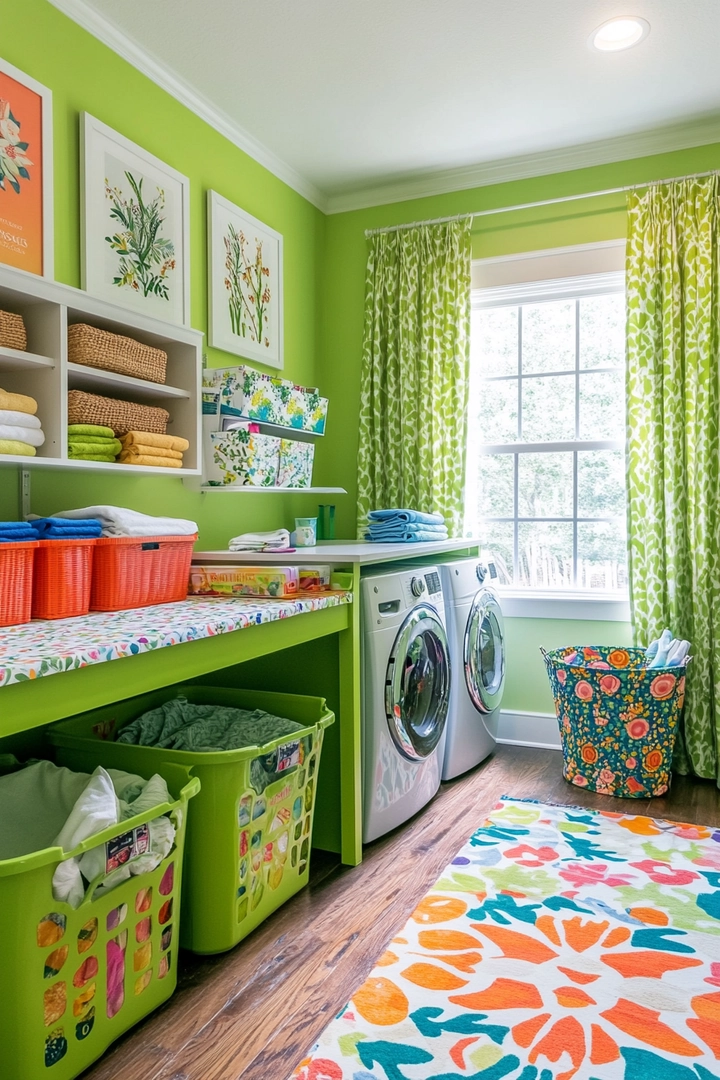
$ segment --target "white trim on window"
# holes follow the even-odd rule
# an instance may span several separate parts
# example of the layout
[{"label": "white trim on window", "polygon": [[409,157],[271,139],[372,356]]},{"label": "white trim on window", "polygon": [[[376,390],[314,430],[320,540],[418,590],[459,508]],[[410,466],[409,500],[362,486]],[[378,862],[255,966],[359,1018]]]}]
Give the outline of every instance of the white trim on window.
[{"label": "white trim on window", "polygon": [[565,593],[496,586],[504,616],[508,618],[527,618],[578,621],[604,621],[630,623],[631,617],[629,600],[622,595],[594,594],[590,591],[569,591]]},{"label": "white trim on window", "polygon": [[595,273],[566,277],[554,278],[537,282],[522,282],[473,290],[471,304],[473,309],[479,309],[532,304],[546,300],[555,301],[621,292],[625,284],[623,271],[610,271],[603,273]]},{"label": "white trim on window", "polygon": [[625,238],[601,242],[547,249],[526,253],[492,257],[474,260],[472,264],[472,289],[495,288],[525,282],[534,282],[593,274],[624,271]]}]

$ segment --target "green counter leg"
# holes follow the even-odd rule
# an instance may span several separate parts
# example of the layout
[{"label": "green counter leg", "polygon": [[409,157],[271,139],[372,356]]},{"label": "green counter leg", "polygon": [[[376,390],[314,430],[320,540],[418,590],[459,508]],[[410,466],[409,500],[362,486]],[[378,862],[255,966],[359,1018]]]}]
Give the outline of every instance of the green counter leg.
[{"label": "green counter leg", "polygon": [[361,720],[360,605],[360,567],[356,564],[353,570],[353,601],[349,628],[339,633],[340,709],[341,836],[341,856],[343,864],[358,865],[362,860],[362,803]]}]

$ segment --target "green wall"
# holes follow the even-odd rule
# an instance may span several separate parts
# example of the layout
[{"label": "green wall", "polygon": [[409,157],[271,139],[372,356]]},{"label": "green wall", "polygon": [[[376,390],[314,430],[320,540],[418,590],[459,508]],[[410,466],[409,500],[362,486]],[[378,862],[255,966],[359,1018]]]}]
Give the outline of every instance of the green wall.
[{"label": "green wall", "polygon": [[[300,383],[318,384],[318,296],[325,228],[324,215],[138,71],[44,0],[3,0],[1,56],[53,90],[55,170],[55,275],[60,282],[80,286],[79,193],[79,113],[86,110],[188,176],[191,182],[191,325],[205,332],[207,326],[206,279],[206,190],[213,188],[283,234],[285,263],[285,375]],[[32,509],[40,513],[98,502],[124,504],[147,512],[192,517],[200,523],[201,543],[210,546],[225,546],[230,536],[249,528],[269,528],[291,523],[295,514],[310,513],[316,503],[312,496],[252,495],[201,495],[187,491],[180,478],[116,476],[32,468]],[[18,512],[16,468],[0,469],[0,510],[7,516]],[[242,361],[216,350],[207,350],[209,366]],[[321,439],[317,458],[321,462],[325,452]]]}]

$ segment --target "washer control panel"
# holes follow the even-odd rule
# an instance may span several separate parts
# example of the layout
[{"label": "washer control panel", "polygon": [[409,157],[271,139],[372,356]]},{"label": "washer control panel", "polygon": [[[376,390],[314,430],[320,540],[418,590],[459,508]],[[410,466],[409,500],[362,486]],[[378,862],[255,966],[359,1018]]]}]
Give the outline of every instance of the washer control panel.
[{"label": "washer control panel", "polygon": [[428,593],[432,596],[441,593],[441,585],[439,575],[436,570],[425,574],[425,582]]},{"label": "washer control panel", "polygon": [[421,576],[412,577],[411,586],[412,595],[418,598],[424,594],[426,586],[425,587],[425,582]]}]

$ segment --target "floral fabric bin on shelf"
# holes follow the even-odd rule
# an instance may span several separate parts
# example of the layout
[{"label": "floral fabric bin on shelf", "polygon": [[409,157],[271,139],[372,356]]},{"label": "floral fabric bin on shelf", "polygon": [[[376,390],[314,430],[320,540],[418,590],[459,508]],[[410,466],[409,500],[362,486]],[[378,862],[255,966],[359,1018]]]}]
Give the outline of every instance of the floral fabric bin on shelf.
[{"label": "floral fabric bin on shelf", "polygon": [[214,486],[237,486],[270,487],[276,486],[278,473],[280,438],[239,430],[210,433],[211,453],[207,468],[207,483]]},{"label": "floral fabric bin on shelf", "polygon": [[245,365],[229,368],[206,369],[204,373],[204,389],[219,390],[221,414],[225,416],[239,416],[270,424],[274,424],[312,432],[316,434],[324,434],[329,400],[321,397],[316,389],[298,386],[290,381],[267,375]]},{"label": "floral fabric bin on shelf", "polygon": [[685,685],[685,667],[648,669],[644,650],[636,648],[568,647],[543,654],[553,692],[563,753],[563,776],[571,783],[603,794],[632,798],[663,795],[669,789],[674,746],[684,701]]},{"label": "floral fabric bin on shelf", "polygon": [[279,487],[288,488],[303,488],[310,487],[312,483],[312,473],[315,448],[314,444],[287,439],[282,439],[280,443],[278,476],[277,483]]}]

